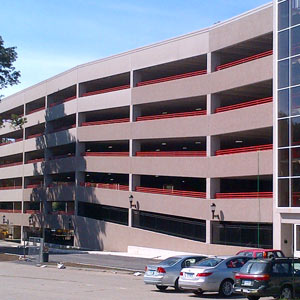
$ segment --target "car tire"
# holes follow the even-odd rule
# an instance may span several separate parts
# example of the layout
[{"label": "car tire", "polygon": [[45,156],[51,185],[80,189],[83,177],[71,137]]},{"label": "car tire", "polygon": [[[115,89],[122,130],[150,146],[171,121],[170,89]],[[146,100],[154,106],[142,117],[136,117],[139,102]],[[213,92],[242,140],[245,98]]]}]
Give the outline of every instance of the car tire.
[{"label": "car tire", "polygon": [[183,291],[183,289],[179,287],[179,278],[177,278],[175,282],[174,289],[175,287],[175,290],[179,292],[179,291]]},{"label": "car tire", "polygon": [[225,279],[221,284],[219,290],[219,294],[224,297],[230,297],[233,293],[233,281],[230,279]]},{"label": "car tire", "polygon": [[194,290],[193,293],[198,296],[202,295],[203,293],[203,291],[201,290]]},{"label": "car tire", "polygon": [[257,300],[261,297],[257,296],[247,296],[247,299],[252,300]]},{"label": "car tire", "polygon": [[165,291],[167,288],[167,286],[157,285],[156,284],[157,289],[161,291]]},{"label": "car tire", "polygon": [[289,286],[284,286],[281,290],[280,295],[280,299],[293,299],[293,291],[291,287]]}]

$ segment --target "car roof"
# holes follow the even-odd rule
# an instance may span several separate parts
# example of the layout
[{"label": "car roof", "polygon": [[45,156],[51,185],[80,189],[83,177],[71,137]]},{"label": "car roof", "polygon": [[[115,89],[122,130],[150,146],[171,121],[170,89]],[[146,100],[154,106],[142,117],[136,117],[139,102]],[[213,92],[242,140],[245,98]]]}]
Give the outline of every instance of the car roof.
[{"label": "car roof", "polygon": [[172,258],[179,258],[183,259],[191,257],[205,257],[203,258],[207,257],[207,256],[199,254],[194,254],[196,255],[177,255],[171,256],[165,259]]},{"label": "car roof", "polygon": [[237,253],[246,252],[264,252],[262,251],[267,252],[273,252],[278,251],[282,252],[281,250],[277,249],[244,249],[246,250],[241,250]]}]

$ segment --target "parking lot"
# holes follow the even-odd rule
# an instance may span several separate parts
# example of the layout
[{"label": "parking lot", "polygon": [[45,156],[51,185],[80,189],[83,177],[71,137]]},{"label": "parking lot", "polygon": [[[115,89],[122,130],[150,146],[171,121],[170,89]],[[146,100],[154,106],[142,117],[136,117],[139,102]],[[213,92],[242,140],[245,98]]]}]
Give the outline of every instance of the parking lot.
[{"label": "parking lot", "polygon": [[[113,300],[170,299],[174,300],[189,299],[222,299],[216,294],[205,294],[201,297],[197,297],[189,293],[177,293],[171,288],[164,292],[158,292],[154,286],[145,285],[143,282],[143,276],[135,276],[131,273],[112,271],[73,268],[59,269],[54,266],[48,266],[44,268],[17,262],[0,262],[0,278],[1,282],[0,291],[0,299],[3,300],[38,300],[42,299],[47,300],[81,300],[85,299],[92,300],[106,299]],[[235,296],[230,299],[246,299],[240,296]],[[261,298],[264,299],[274,299],[272,298]]]}]

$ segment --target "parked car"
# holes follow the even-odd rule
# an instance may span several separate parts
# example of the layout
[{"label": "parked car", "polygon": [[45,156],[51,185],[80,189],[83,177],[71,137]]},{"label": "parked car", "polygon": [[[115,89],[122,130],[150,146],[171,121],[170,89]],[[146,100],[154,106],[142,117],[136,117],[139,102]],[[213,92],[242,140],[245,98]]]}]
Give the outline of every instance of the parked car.
[{"label": "parked car", "polygon": [[248,261],[235,276],[234,292],[245,295],[250,300],[257,300],[261,297],[268,296],[272,296],[277,298],[292,299],[297,296],[300,296],[300,259],[288,258],[275,258],[273,259],[257,259]]},{"label": "parked car", "polygon": [[251,258],[243,256],[233,256],[229,257],[220,256],[208,258],[198,263],[191,267],[183,268],[180,274],[179,281],[179,288],[182,288],[184,290],[191,290],[194,294],[199,295],[205,292],[219,292],[221,296],[227,297],[232,295],[233,291],[234,277],[235,272],[238,272],[243,265]]},{"label": "parked car", "polygon": [[179,255],[181,256],[176,256],[168,258],[155,265],[147,265],[145,269],[144,280],[144,284],[150,284],[155,285],[159,290],[163,291],[167,289],[167,287],[173,287],[177,290],[179,290],[178,281],[179,275],[182,268],[190,266],[208,257],[205,256],[186,255]]},{"label": "parked car", "polygon": [[237,253],[236,255],[247,256],[249,256],[253,258],[273,258],[271,257],[280,258],[285,257],[284,253],[280,250],[270,249],[245,249],[247,250],[242,250]]}]

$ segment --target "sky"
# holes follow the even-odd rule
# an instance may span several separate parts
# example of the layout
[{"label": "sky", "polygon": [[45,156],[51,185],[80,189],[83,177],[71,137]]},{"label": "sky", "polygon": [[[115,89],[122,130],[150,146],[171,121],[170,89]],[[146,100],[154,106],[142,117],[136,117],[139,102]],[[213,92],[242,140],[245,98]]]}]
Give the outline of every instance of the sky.
[{"label": "sky", "polygon": [[219,21],[223,21],[271,1],[266,0],[115,0],[0,0],[0,35],[3,39],[5,47],[17,46],[18,58],[14,65],[21,73],[20,84],[1,90],[0,94],[7,96],[83,63],[92,61],[171,38],[205,28]]}]

